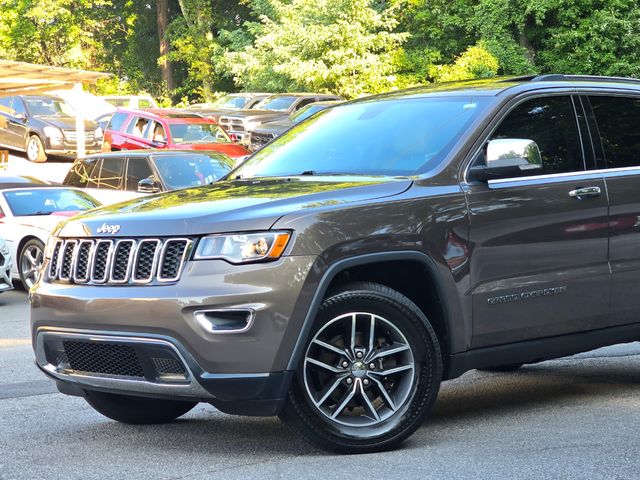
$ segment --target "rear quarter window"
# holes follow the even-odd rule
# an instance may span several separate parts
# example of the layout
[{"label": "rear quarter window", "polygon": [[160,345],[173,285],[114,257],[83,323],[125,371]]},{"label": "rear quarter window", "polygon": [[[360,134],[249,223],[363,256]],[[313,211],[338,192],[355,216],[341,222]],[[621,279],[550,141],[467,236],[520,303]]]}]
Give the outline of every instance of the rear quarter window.
[{"label": "rear quarter window", "polygon": [[68,186],[82,188],[86,187],[91,177],[93,171],[99,160],[99,158],[86,158],[73,164],[64,181],[63,184]]}]

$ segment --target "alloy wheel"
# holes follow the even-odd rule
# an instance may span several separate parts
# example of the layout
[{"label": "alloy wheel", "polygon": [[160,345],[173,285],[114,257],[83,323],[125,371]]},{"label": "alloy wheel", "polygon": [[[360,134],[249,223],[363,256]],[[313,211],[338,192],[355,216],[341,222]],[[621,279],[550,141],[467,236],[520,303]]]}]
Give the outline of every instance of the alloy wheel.
[{"label": "alloy wheel", "polygon": [[32,244],[23,251],[20,264],[21,272],[21,276],[27,288],[30,288],[37,282],[44,259],[44,254],[42,249],[39,245]]},{"label": "alloy wheel", "polygon": [[319,330],[309,344],[304,361],[304,385],[310,400],[326,421],[333,422],[350,427],[372,427],[384,422],[407,403],[416,380],[416,369],[413,354],[408,341],[401,331],[385,318],[371,313],[353,312],[335,317]]}]

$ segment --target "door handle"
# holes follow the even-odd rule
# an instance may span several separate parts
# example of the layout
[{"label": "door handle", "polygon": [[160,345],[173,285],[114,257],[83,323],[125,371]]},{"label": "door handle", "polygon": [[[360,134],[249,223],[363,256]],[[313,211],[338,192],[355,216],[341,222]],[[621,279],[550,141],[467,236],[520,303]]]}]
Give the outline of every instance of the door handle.
[{"label": "door handle", "polygon": [[588,187],[578,188],[569,192],[569,196],[573,198],[592,197],[600,195],[601,191],[600,187],[594,186]]}]

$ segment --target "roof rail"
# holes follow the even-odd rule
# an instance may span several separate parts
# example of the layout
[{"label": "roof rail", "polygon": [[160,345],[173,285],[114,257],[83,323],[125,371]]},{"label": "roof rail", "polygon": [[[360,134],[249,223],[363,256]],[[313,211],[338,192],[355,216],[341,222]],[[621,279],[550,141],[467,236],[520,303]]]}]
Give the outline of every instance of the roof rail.
[{"label": "roof rail", "polygon": [[[640,79],[632,78],[605,76],[575,75],[555,74],[544,74],[546,75],[533,76],[528,80],[532,82],[557,81],[579,81],[615,83],[619,83],[640,84]],[[525,79],[527,77],[520,77],[521,79]]]}]

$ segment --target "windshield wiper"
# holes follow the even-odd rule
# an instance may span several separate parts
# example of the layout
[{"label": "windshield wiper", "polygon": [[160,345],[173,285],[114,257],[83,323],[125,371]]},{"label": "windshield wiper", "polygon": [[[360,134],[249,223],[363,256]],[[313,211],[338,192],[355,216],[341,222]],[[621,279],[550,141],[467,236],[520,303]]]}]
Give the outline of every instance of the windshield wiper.
[{"label": "windshield wiper", "polygon": [[36,212],[30,213],[25,216],[49,215],[50,215],[55,212],[51,211],[38,211]]}]

